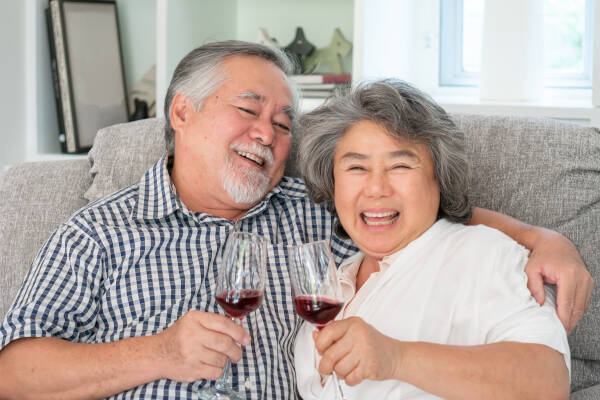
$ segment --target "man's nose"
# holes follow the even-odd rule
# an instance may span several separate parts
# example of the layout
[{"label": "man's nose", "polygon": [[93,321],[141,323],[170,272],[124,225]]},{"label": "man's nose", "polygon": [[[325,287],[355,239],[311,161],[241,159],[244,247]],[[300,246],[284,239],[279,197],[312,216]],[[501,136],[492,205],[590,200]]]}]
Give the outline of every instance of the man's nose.
[{"label": "man's nose", "polygon": [[266,119],[258,119],[254,124],[250,132],[250,135],[253,140],[256,140],[260,143],[265,146],[271,146],[275,139],[275,131],[271,121],[267,121]]}]

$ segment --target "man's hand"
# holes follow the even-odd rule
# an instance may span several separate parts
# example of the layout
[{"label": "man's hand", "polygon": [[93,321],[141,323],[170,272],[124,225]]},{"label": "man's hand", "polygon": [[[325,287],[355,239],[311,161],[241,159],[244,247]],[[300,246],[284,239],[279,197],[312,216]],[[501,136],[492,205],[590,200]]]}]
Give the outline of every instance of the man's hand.
[{"label": "man's hand", "polygon": [[158,334],[160,353],[165,360],[163,374],[165,378],[183,382],[190,382],[200,379],[207,379],[214,380],[220,377],[228,357],[233,363],[239,361],[242,356],[242,350],[238,344],[247,345],[250,341],[250,336],[243,328],[237,325],[228,318],[222,315],[193,310],[187,313],[170,327]]},{"label": "man's hand", "polygon": [[330,375],[334,369],[340,379],[344,379],[347,385],[352,386],[359,384],[365,379],[376,380],[392,379],[400,367],[402,356],[400,342],[382,334],[359,317],[352,317],[339,321],[335,321],[328,325],[320,332],[313,332],[313,338],[317,349],[322,358],[318,369],[321,374]]},{"label": "man's hand", "polygon": [[533,244],[529,261],[526,267],[526,273],[528,277],[528,287],[537,302],[542,305],[545,299],[544,283],[557,285],[557,310],[558,316],[569,334],[583,315],[588,305],[594,282],[581,257],[572,242],[562,235],[550,230],[538,228],[540,232],[538,239]]}]

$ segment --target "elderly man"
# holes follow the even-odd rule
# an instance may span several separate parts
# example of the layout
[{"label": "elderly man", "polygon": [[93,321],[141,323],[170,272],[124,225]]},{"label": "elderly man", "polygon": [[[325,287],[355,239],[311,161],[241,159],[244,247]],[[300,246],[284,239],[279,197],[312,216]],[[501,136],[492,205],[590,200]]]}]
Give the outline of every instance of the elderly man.
[{"label": "elderly man", "polygon": [[[291,142],[295,100],[286,75],[292,68],[280,51],[239,41],[205,45],[189,53],[176,68],[165,102],[166,134],[169,152],[136,183],[80,210],[53,234],[38,255],[0,331],[0,398],[93,398],[114,396],[120,398],[197,398],[197,390],[219,377],[228,357],[233,361],[233,385],[244,397],[280,399],[296,397],[292,352],[298,325],[291,298],[285,248],[290,244],[321,239],[330,239],[338,262],[357,251],[351,244],[332,235],[333,216],[307,199],[303,182],[282,176]],[[571,243],[559,234],[527,226],[502,215],[476,209],[473,222],[499,227],[534,252],[529,268],[532,292],[543,296],[542,278],[559,283],[559,309],[568,328],[580,318],[591,290],[592,281]],[[270,241],[264,304],[239,327],[219,312],[214,292],[222,245],[231,231],[258,232]]]}]

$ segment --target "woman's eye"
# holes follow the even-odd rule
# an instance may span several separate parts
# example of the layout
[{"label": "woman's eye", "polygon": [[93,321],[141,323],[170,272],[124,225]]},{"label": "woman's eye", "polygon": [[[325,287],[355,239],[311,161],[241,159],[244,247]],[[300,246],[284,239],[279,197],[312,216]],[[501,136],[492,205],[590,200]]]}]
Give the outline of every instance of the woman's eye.
[{"label": "woman's eye", "polygon": [[410,168],[406,165],[396,165],[391,168],[393,169],[406,169]]},{"label": "woman's eye", "polygon": [[350,166],[348,169],[348,170],[353,171],[364,171],[365,169],[364,167],[360,166]]}]

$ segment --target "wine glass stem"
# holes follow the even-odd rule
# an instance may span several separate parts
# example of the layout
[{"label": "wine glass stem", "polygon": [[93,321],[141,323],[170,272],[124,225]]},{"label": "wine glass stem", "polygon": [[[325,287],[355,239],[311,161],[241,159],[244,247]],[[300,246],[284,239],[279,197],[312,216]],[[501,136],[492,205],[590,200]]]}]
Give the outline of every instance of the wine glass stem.
[{"label": "wine glass stem", "polygon": [[341,384],[335,372],[332,373],[335,386],[336,393],[338,398],[341,400],[346,400],[341,387]]},{"label": "wine glass stem", "polygon": [[231,364],[229,359],[227,359],[227,362],[222,375],[215,383],[215,389],[219,392],[227,392],[231,390],[230,377],[231,368]]},{"label": "wine glass stem", "polygon": [[[228,392],[232,390],[231,379],[231,363],[228,357],[224,368],[223,373],[219,379],[215,383],[215,390],[219,392]],[[235,318],[231,318],[234,323],[240,326],[241,320]]]}]

